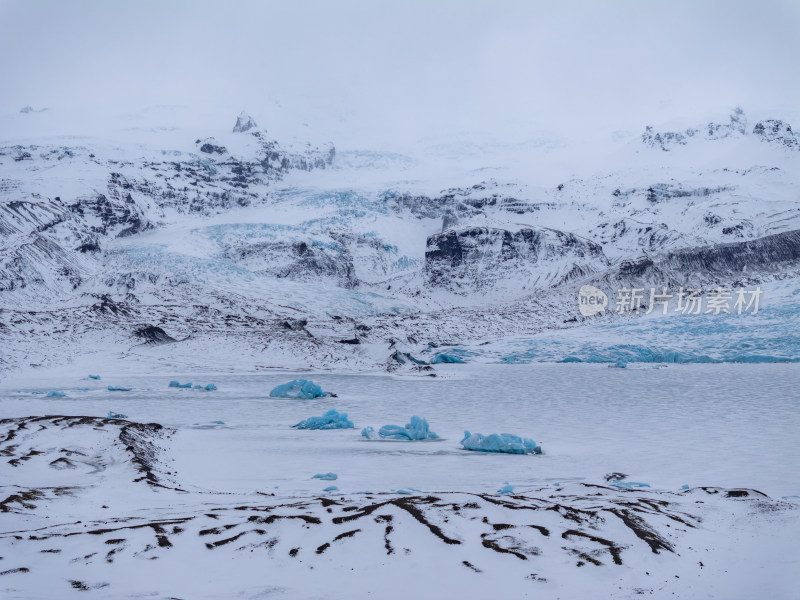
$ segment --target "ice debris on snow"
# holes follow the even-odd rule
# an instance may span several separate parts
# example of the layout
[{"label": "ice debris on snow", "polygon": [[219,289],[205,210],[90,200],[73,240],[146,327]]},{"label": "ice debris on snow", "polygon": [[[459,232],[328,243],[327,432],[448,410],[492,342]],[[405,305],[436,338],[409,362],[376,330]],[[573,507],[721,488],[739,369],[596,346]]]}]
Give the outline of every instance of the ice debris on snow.
[{"label": "ice debris on snow", "polygon": [[292,427],[299,429],[327,430],[334,429],[347,429],[354,428],[354,423],[347,418],[347,413],[340,413],[333,408],[321,416],[308,418],[303,420]]},{"label": "ice debris on snow", "polygon": [[680,488],[683,490],[689,490],[690,488],[690,486],[686,484],[685,484]]},{"label": "ice debris on snow", "polygon": [[364,428],[361,433],[362,437],[372,440],[396,440],[411,441],[435,439],[439,439],[438,435],[430,430],[427,420],[414,414],[411,418],[410,423],[403,427],[396,425],[385,425],[376,432],[374,428],[370,426]]},{"label": "ice debris on snow", "polygon": [[46,397],[65,397],[66,393],[59,391],[51,391],[46,394]]},{"label": "ice debris on snow", "polygon": [[277,398],[300,398],[309,399],[333,395],[329,392],[323,391],[321,387],[309,380],[303,379],[299,379],[277,386],[271,390],[270,397]]},{"label": "ice debris on snow", "polygon": [[132,391],[133,389],[132,387],[118,386],[108,386],[108,391],[123,391],[127,392],[128,391]]},{"label": "ice debris on snow", "polygon": [[316,474],[311,478],[318,479],[328,481],[333,481],[338,479],[338,474],[331,472],[321,474]]},{"label": "ice debris on snow", "polygon": [[182,384],[178,381],[174,380],[169,383],[168,387],[173,388],[192,388],[192,384],[191,382],[185,383],[187,384]]},{"label": "ice debris on snow", "polygon": [[515,486],[510,484],[507,482],[496,492],[499,494],[511,494],[514,492]]},{"label": "ice debris on snow", "polygon": [[108,419],[127,419],[127,415],[124,414],[111,411],[108,411],[107,416]]},{"label": "ice debris on snow", "polygon": [[96,380],[100,380],[102,376],[98,375],[90,374],[88,376],[89,379]]},{"label": "ice debris on snow", "polygon": [[469,431],[465,431],[464,439],[462,439],[461,444],[465,449],[475,451],[521,454],[542,454],[542,449],[532,439],[524,438],[511,434],[506,433],[485,435],[478,433],[473,434]]}]

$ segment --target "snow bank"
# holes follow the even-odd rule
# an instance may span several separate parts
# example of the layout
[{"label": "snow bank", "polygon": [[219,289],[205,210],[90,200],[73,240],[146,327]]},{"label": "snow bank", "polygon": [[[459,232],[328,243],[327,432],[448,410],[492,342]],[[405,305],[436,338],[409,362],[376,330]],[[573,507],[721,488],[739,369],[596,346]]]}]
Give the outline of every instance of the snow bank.
[{"label": "snow bank", "polygon": [[312,417],[305,419],[292,427],[299,429],[325,430],[336,429],[345,429],[354,428],[354,423],[347,419],[347,413],[340,413],[333,409],[328,411],[324,415],[317,417]]},{"label": "snow bank", "polygon": [[386,425],[382,427],[376,432],[373,427],[367,427],[363,429],[361,433],[362,437],[373,440],[418,440],[439,439],[438,435],[430,430],[428,422],[423,418],[415,415],[411,417],[410,423],[403,427],[396,425]]},{"label": "snow bank", "polygon": [[473,434],[465,430],[465,435],[461,442],[462,446],[467,450],[489,452],[524,454],[542,454],[542,449],[532,439],[524,438],[509,433],[493,434],[485,436],[479,433]]},{"label": "snow bank", "polygon": [[313,381],[302,379],[297,380],[293,380],[285,384],[280,385],[272,389],[270,393],[270,397],[279,398],[303,398],[308,399],[333,395],[329,392],[322,391],[321,386],[314,384]]}]

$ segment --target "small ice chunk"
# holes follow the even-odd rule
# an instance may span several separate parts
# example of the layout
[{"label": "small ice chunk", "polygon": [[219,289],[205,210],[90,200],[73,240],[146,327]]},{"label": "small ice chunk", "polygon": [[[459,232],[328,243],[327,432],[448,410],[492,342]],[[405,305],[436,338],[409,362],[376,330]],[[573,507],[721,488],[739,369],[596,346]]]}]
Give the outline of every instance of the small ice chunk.
[{"label": "small ice chunk", "polygon": [[300,398],[309,399],[331,395],[331,393],[323,391],[321,387],[309,380],[303,379],[293,380],[284,384],[277,386],[271,390],[270,397],[277,398]]},{"label": "small ice chunk", "polygon": [[187,384],[182,384],[178,381],[173,380],[169,383],[168,387],[175,388],[192,388],[192,384],[191,382],[185,383]]},{"label": "small ice chunk", "polygon": [[324,491],[329,492],[335,491],[337,491],[340,489],[336,486],[331,486],[324,488],[323,492]]},{"label": "small ice chunk", "polygon": [[108,391],[132,391],[133,387],[115,386],[108,386]]},{"label": "small ice chunk", "polygon": [[51,391],[46,394],[46,397],[65,397],[66,393],[59,391]]},{"label": "small ice chunk", "polygon": [[511,494],[514,492],[515,486],[511,485],[506,482],[505,485],[500,488],[497,492],[499,494]]},{"label": "small ice chunk", "polygon": [[90,374],[88,376],[89,379],[96,380],[100,380],[102,376],[98,375]]},{"label": "small ice chunk", "polygon": [[333,481],[338,479],[338,475],[337,474],[332,472],[327,472],[329,473],[320,474],[316,474],[311,478],[318,479],[328,481]]},{"label": "small ice chunk", "polygon": [[680,488],[683,490],[689,490],[690,488],[690,486],[686,484],[685,484]]},{"label": "small ice chunk", "polygon": [[376,432],[373,427],[367,427],[362,430],[361,434],[363,438],[374,440],[382,439],[387,440],[399,440],[410,441],[434,439],[439,439],[438,435],[430,430],[428,422],[420,416],[415,415],[410,418],[410,423],[402,427],[397,425],[385,425]]},{"label": "small ice chunk", "polygon": [[112,411],[108,411],[107,418],[110,419],[127,419],[127,415],[121,413],[117,413]]},{"label": "small ice chunk", "polygon": [[399,489],[395,491],[397,494],[401,494],[408,495],[406,494],[411,494],[413,493],[409,490],[403,489]]},{"label": "small ice chunk", "polygon": [[206,391],[215,391],[217,390],[217,386],[215,384],[211,383],[209,384],[207,384],[203,389]]},{"label": "small ice chunk", "polygon": [[493,434],[485,436],[479,433],[473,434],[465,430],[465,435],[461,442],[462,446],[467,450],[489,452],[524,454],[542,454],[542,449],[532,439],[524,438],[509,433]]},{"label": "small ice chunk", "polygon": [[292,427],[299,429],[327,430],[334,429],[345,429],[354,428],[354,423],[347,419],[347,413],[340,413],[332,408],[320,417],[310,417],[296,424]]}]

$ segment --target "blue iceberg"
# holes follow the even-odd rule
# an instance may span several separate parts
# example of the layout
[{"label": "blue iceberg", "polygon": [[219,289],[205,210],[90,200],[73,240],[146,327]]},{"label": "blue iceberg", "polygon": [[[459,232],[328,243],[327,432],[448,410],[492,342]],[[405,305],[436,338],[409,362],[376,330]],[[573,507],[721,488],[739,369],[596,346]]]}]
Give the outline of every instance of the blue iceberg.
[{"label": "blue iceberg", "polygon": [[100,380],[102,376],[98,375],[89,374],[88,377],[89,379],[96,380]]},{"label": "blue iceberg", "polygon": [[209,384],[207,384],[203,389],[206,391],[215,391],[217,390],[217,386],[215,384],[211,383]]},{"label": "blue iceberg", "polygon": [[465,449],[475,451],[521,454],[542,454],[542,449],[532,439],[524,438],[509,433],[493,434],[485,436],[479,433],[473,434],[466,430],[461,443]]},{"label": "blue iceberg", "polygon": [[340,489],[336,486],[331,486],[324,488],[323,492],[324,491],[329,492],[337,491]]},{"label": "blue iceberg", "polygon": [[174,380],[169,383],[168,387],[175,388],[192,388],[192,384],[193,383],[189,382],[185,384],[181,384],[180,382]]},{"label": "blue iceberg", "polygon": [[128,391],[132,391],[133,387],[115,386],[108,386],[108,391],[123,391],[127,392]]},{"label": "blue iceberg", "polygon": [[59,391],[51,391],[46,394],[46,397],[65,397],[66,393]]},{"label": "blue iceberg", "polygon": [[514,492],[515,486],[511,485],[506,482],[507,483],[496,492],[499,494],[511,494]]},{"label": "blue iceberg", "polygon": [[322,416],[307,418],[293,426],[294,428],[301,429],[325,430],[338,429],[345,429],[354,428],[354,423],[347,419],[347,413],[340,413],[332,408]]},{"label": "blue iceberg", "polygon": [[410,423],[403,427],[396,425],[386,425],[382,427],[376,432],[373,427],[367,427],[363,429],[361,433],[362,437],[372,440],[395,440],[410,441],[435,439],[439,439],[438,435],[430,430],[428,422],[423,418],[415,415],[411,417]]},{"label": "blue iceberg", "polygon": [[108,411],[107,418],[110,419],[127,419],[127,415],[121,413],[117,413],[112,411]]},{"label": "blue iceberg", "polygon": [[285,384],[280,385],[272,389],[270,393],[270,397],[279,398],[299,398],[310,399],[320,397],[330,396],[332,393],[323,391],[321,387],[309,380],[300,379],[298,380],[293,380]]},{"label": "blue iceberg", "polygon": [[336,473],[328,472],[329,473],[320,474],[316,474],[311,478],[318,479],[328,481],[333,481],[338,479],[338,475]]}]

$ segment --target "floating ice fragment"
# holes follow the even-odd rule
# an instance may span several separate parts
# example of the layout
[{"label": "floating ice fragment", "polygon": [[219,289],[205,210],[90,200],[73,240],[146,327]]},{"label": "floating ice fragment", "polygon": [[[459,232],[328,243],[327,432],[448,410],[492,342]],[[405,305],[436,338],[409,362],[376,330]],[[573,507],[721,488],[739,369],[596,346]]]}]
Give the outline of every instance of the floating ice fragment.
[{"label": "floating ice fragment", "polygon": [[217,386],[215,384],[211,383],[209,384],[208,384],[204,387],[205,391],[215,391],[217,390]]},{"label": "floating ice fragment", "polygon": [[108,391],[123,391],[127,392],[128,391],[132,391],[133,387],[115,386],[108,386]]},{"label": "floating ice fragment", "polygon": [[337,491],[340,489],[336,486],[331,486],[324,488],[323,492],[324,491],[329,492],[335,491]]},{"label": "floating ice fragment", "polygon": [[51,391],[46,394],[46,397],[65,397],[66,393],[59,391]]},{"label": "floating ice fragment", "polygon": [[332,408],[320,417],[310,417],[296,424],[292,427],[299,429],[327,430],[334,429],[345,429],[354,428],[354,423],[347,419],[347,413],[340,413]]},{"label": "floating ice fragment", "polygon": [[504,486],[500,488],[497,492],[499,494],[511,494],[514,492],[515,486],[511,485],[506,482]]},{"label": "floating ice fragment", "polygon": [[192,384],[193,383],[189,382],[185,384],[181,384],[180,382],[174,380],[169,383],[168,387],[175,388],[192,388]]},{"label": "floating ice fragment", "polygon": [[100,380],[102,376],[98,375],[89,374],[88,377],[89,379],[96,380]]},{"label": "floating ice fragment", "polygon": [[685,484],[681,487],[682,490],[686,490],[690,489],[690,486]]},{"label": "floating ice fragment", "polygon": [[373,427],[369,426],[363,429],[361,433],[362,437],[372,440],[399,440],[410,441],[434,439],[439,439],[438,435],[430,430],[428,422],[423,418],[415,415],[410,418],[410,423],[403,427],[396,425],[386,425],[382,427],[376,432]]},{"label": "floating ice fragment", "polygon": [[299,379],[277,386],[271,390],[270,397],[281,398],[302,398],[309,399],[333,395],[329,392],[324,392],[320,386],[315,384],[311,381],[303,379]]},{"label": "floating ice fragment", "polygon": [[108,419],[127,419],[127,415],[121,413],[117,413],[112,411],[108,411],[107,416]]},{"label": "floating ice fragment", "polygon": [[623,369],[627,367],[627,363],[621,359],[617,359],[615,363],[609,365],[610,368],[623,368]]},{"label": "floating ice fragment", "polygon": [[397,495],[398,494],[411,494],[413,493],[409,490],[403,489],[400,489],[396,490]]},{"label": "floating ice fragment", "polygon": [[509,433],[493,434],[485,436],[479,433],[473,434],[465,430],[465,435],[461,442],[462,446],[467,450],[489,452],[509,453],[520,454],[542,454],[542,449],[532,439],[524,438]]},{"label": "floating ice fragment", "polygon": [[332,481],[337,480],[338,476],[336,473],[328,472],[329,473],[320,474],[316,474],[311,478],[318,479],[328,481]]}]

